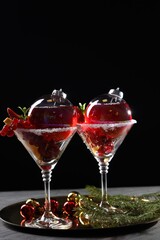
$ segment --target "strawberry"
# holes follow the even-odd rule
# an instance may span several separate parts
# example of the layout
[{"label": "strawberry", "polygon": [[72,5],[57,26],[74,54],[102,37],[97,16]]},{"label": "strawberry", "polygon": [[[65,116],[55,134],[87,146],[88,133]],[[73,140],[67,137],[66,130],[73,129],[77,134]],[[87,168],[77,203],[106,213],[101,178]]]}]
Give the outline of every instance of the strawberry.
[{"label": "strawberry", "polygon": [[82,104],[83,103],[79,103],[79,106],[75,106],[75,107],[77,114],[77,123],[83,123],[85,119],[85,111],[86,103]]},{"label": "strawberry", "polygon": [[14,136],[14,130],[16,130],[18,128],[33,128],[29,120],[29,118],[27,114],[29,109],[25,108],[27,107],[20,108],[22,107],[18,107],[23,113],[22,115],[18,114],[11,109],[12,108],[7,108],[7,112],[9,117],[7,117],[4,121],[5,124],[1,130],[0,133],[1,136],[6,136],[10,137]]},{"label": "strawberry", "polygon": [[16,118],[21,118],[21,115],[20,115],[15,112],[10,108],[7,108],[7,112],[9,116],[11,119]]}]

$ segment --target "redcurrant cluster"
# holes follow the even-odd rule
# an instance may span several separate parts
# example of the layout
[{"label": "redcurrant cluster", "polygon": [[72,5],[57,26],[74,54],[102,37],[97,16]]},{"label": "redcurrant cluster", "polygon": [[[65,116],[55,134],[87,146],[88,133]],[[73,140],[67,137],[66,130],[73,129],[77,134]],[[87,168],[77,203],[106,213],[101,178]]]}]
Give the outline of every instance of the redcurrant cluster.
[{"label": "redcurrant cluster", "polygon": [[96,128],[94,129],[87,127],[86,131],[85,129],[86,139],[87,143],[88,143],[93,151],[97,150],[96,151],[99,156],[112,152],[114,144],[113,143],[112,137],[106,134],[105,130],[102,128]]}]

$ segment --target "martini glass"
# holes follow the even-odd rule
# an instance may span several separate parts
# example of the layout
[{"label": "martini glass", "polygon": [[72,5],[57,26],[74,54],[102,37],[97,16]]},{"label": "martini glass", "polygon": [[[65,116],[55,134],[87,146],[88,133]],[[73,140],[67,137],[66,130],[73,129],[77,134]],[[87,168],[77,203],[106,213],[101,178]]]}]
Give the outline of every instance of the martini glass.
[{"label": "martini glass", "polygon": [[44,196],[45,194],[44,212],[42,216],[36,219],[30,221],[26,221],[25,224],[26,227],[42,228],[61,229],[68,229],[72,227],[72,223],[71,220],[62,218],[54,215],[51,210],[50,187],[52,172],[69,143],[75,133],[77,129],[76,127],[59,127],[61,128],[55,127],[57,128],[31,129],[18,128],[14,131],[17,138],[23,145],[40,169],[42,174],[42,178],[44,183]]},{"label": "martini glass", "polygon": [[99,168],[99,171],[101,175],[101,200],[99,204],[99,206],[108,212],[121,212],[121,210],[113,206],[108,202],[107,193],[107,175],[109,168],[109,164],[112,159],[114,156],[117,150],[120,146],[131,128],[135,122],[137,121],[132,119],[132,120],[123,121],[119,122],[102,124],[88,124],[86,123],[78,124],[77,129],[78,134],[79,134],[86,146],[89,150],[95,159],[97,160]]}]

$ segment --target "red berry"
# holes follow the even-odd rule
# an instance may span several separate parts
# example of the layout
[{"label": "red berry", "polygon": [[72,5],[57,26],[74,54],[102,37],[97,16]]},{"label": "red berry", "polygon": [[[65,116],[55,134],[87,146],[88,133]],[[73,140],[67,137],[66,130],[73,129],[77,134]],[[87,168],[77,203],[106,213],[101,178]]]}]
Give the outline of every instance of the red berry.
[{"label": "red berry", "polygon": [[77,114],[77,123],[83,123],[85,119],[83,112],[78,106],[75,107]]}]

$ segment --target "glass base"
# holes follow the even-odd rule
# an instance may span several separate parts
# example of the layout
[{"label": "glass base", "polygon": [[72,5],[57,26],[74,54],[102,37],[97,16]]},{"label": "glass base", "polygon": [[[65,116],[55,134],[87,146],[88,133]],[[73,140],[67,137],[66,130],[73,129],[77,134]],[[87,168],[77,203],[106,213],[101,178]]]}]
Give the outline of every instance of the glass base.
[{"label": "glass base", "polygon": [[68,229],[72,227],[72,221],[69,219],[65,219],[57,217],[51,218],[52,217],[44,219],[40,218],[34,219],[30,221],[26,221],[25,224],[26,227],[39,228],[61,229]]},{"label": "glass base", "polygon": [[115,207],[111,205],[107,202],[103,203],[102,201],[99,206],[100,207],[104,209],[104,211],[106,211],[108,213],[123,213],[121,214],[125,213],[122,209]]},{"label": "glass base", "polygon": [[89,220],[90,224],[98,228],[103,228],[110,227],[110,223],[113,222],[113,218],[114,220],[116,215],[118,216],[125,213],[122,209],[118,208],[115,207],[107,204],[107,207],[102,206],[98,206],[101,208],[95,208],[95,210],[93,214],[89,216]]}]

